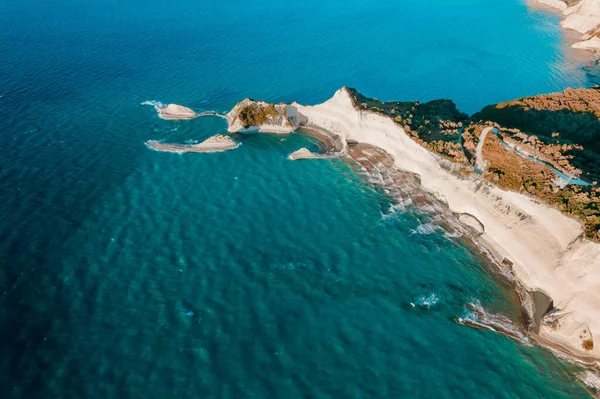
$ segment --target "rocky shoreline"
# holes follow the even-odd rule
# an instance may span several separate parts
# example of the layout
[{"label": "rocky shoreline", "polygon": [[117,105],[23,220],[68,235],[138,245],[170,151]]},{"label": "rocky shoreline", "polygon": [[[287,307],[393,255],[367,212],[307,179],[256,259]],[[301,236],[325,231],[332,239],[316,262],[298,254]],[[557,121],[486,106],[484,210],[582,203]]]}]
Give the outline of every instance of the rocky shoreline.
[{"label": "rocky shoreline", "polygon": [[[561,185],[557,180],[558,169],[590,179],[600,175],[596,167],[596,124],[600,133],[600,89],[580,89],[522,99],[487,107],[474,117],[459,112],[451,100],[437,100],[422,104],[418,102],[384,102],[362,96],[357,91],[344,87],[322,105],[306,106],[297,103],[276,105],[247,99],[237,105],[226,116],[229,132],[259,132],[287,134],[300,129],[324,143],[319,154],[303,148],[289,155],[289,159],[311,159],[345,157],[359,166],[369,182],[383,190],[400,210],[412,205],[429,214],[444,231],[465,241],[485,256],[497,272],[508,280],[518,295],[523,313],[523,329],[505,323],[500,315],[489,315],[475,306],[474,318],[457,320],[462,324],[491,329],[521,341],[529,339],[554,351],[588,366],[600,367],[600,345],[595,338],[600,332],[600,291],[600,244],[589,241],[598,238],[599,218],[597,181],[589,183],[585,190],[574,184]],[[174,152],[205,152],[213,143],[182,145],[152,142],[147,144],[150,148]],[[580,127],[589,126],[586,147],[571,142]],[[532,135],[540,126],[553,132],[548,137]],[[234,148],[238,144],[221,139],[223,147]],[[534,157],[517,153],[517,147],[527,152],[535,152]],[[584,217],[585,225],[566,215]],[[555,172],[543,162],[558,167]]]},{"label": "rocky shoreline", "polygon": [[600,49],[600,2],[596,0],[535,0],[540,4],[554,9],[562,15],[563,19],[560,24],[560,26],[579,33],[582,40],[572,45],[573,48],[588,50],[596,50]]},{"label": "rocky shoreline", "polygon": [[[461,149],[461,137],[469,118],[453,110],[452,102],[440,101],[422,105],[417,103],[384,103],[362,97],[351,89],[343,88],[331,100],[316,106],[304,106],[296,103],[290,104],[298,115],[333,139],[342,141],[343,149],[339,154],[347,154],[370,173],[369,181],[379,185],[400,204],[422,202],[422,208],[433,210],[441,224],[451,231],[460,230],[460,234],[487,255],[500,273],[513,283],[521,301],[527,333],[534,341],[589,365],[597,365],[600,358],[599,346],[594,344],[594,332],[600,333],[596,317],[600,300],[593,291],[594,281],[600,281],[600,245],[582,240],[581,224],[532,199],[528,193],[519,194],[501,190],[473,171],[472,156]],[[488,145],[483,145],[484,156],[490,156]]]}]

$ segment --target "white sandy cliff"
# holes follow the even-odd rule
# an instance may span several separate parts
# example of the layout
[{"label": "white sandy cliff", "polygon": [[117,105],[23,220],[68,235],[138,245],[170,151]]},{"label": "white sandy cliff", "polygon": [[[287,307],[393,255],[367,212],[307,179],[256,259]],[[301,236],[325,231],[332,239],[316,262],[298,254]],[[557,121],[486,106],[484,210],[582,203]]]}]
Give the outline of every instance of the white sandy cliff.
[{"label": "white sandy cliff", "polygon": [[582,41],[574,44],[573,47],[583,49],[596,49],[600,48],[600,39],[598,35],[600,31],[600,0],[581,0],[575,3],[561,0],[536,0],[540,3],[554,8],[558,10],[562,13],[564,18],[560,25],[565,28],[579,32],[582,36]]}]

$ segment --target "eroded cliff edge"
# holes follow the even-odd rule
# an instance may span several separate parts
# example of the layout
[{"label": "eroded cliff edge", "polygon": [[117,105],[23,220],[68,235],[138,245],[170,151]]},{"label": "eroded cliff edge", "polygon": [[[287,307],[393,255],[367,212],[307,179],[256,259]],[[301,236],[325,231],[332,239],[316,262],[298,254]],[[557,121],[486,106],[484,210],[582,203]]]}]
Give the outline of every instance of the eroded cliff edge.
[{"label": "eroded cliff edge", "polygon": [[[532,317],[531,332],[538,341],[590,363],[600,359],[600,343],[594,338],[600,331],[600,246],[591,240],[598,239],[597,186],[591,182],[574,183],[576,179],[594,177],[593,163],[578,162],[582,156],[569,152],[584,147],[571,141],[573,137],[561,138],[561,125],[547,137],[533,135],[514,126],[505,127],[499,123],[500,118],[488,109],[472,118],[458,111],[452,101],[442,100],[421,104],[417,102],[385,102],[365,97],[352,89],[342,88],[330,100],[316,106],[304,106],[299,104],[279,105],[265,123],[255,125],[246,117],[239,118],[239,110],[256,103],[246,99],[244,104],[236,106],[228,116],[232,130],[291,131],[300,126],[312,126],[342,143],[341,154],[357,142],[379,147],[392,155],[395,167],[419,175],[423,187],[445,202],[452,211],[458,214],[468,214],[480,223],[482,233],[477,239],[491,251],[499,264],[509,269],[526,293],[522,303]],[[547,198],[558,198],[565,204],[564,208]],[[475,172],[478,157],[482,159],[483,167]],[[581,207],[582,215],[570,211],[577,206]],[[293,122],[285,119],[281,115],[294,115]],[[580,193],[584,189],[592,198]],[[548,303],[552,303],[552,310],[548,313]],[[260,108],[271,107],[262,102]],[[579,221],[567,215],[581,217]],[[493,108],[501,111],[502,104]],[[580,221],[590,221],[584,226]]]}]

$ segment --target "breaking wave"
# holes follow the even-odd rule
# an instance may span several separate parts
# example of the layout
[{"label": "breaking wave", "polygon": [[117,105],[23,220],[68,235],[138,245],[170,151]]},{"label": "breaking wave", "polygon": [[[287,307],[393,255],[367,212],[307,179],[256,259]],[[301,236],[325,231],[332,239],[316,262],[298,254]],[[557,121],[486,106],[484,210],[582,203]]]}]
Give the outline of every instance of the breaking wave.
[{"label": "breaking wave", "polygon": [[154,107],[157,112],[166,107],[166,104],[164,104],[158,101],[145,101],[140,104],[142,105],[149,105]]},{"label": "breaking wave", "polygon": [[486,329],[497,332],[512,338],[531,347],[531,342],[516,324],[506,316],[501,314],[494,314],[486,312],[480,301],[475,300],[465,306],[465,312],[455,320],[460,324],[482,329]]},{"label": "breaking wave", "polygon": [[381,216],[380,220],[379,220],[378,224],[386,224],[395,222],[397,219],[399,210],[400,211],[404,211],[404,209],[394,204],[390,204],[387,210],[383,211],[380,212]]},{"label": "breaking wave", "polygon": [[418,226],[416,229],[411,230],[411,234],[428,235],[435,233],[438,228],[439,227],[434,224],[435,223],[429,222]]},{"label": "breaking wave", "polygon": [[440,298],[437,294],[433,293],[429,295],[424,295],[415,297],[411,303],[410,301],[410,305],[414,308],[428,309],[438,304],[440,300]]}]

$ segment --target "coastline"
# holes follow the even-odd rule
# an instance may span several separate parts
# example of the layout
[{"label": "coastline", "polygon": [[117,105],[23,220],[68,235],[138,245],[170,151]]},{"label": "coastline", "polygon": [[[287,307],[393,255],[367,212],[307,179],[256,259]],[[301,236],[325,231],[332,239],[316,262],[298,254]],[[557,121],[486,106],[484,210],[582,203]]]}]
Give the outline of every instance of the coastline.
[{"label": "coastline", "polygon": [[572,48],[584,50],[591,50],[597,61],[599,56],[598,51],[600,48],[600,3],[596,0],[582,0],[578,1],[568,0],[529,0],[529,4],[535,7],[540,6],[557,13],[563,18],[559,25],[564,28],[579,34],[578,41],[572,44]]},{"label": "coastline", "polygon": [[[447,234],[453,237],[459,237],[462,242],[483,257],[491,267],[490,272],[510,286],[514,294],[515,305],[522,310],[523,323],[515,324],[503,314],[488,314],[478,302],[465,304],[471,316],[467,317],[457,317],[456,322],[473,328],[490,330],[506,336],[523,344],[531,346],[533,341],[542,346],[551,348],[552,344],[546,341],[531,339],[527,333],[527,326],[539,323],[545,311],[539,313],[525,308],[521,299],[529,294],[515,277],[512,271],[498,261],[487,247],[478,239],[485,231],[485,226],[471,214],[454,212],[430,191],[423,189],[419,175],[396,167],[394,156],[379,147],[350,140],[342,156],[358,166],[357,174],[366,174],[368,184],[379,187],[383,192],[394,200],[395,205],[403,209],[408,205],[415,206],[417,210],[428,214],[436,220],[436,224]],[[551,300],[536,290],[531,297],[534,309],[547,309]],[[334,134],[330,132],[324,135],[317,130],[309,129],[309,133],[326,143],[331,141]],[[588,361],[579,361],[582,365],[591,366],[595,364],[593,359]],[[573,353],[567,350],[557,354],[562,356],[566,353]]]},{"label": "coastline", "polygon": [[[528,319],[527,328],[532,339],[542,345],[587,365],[600,365],[600,353],[599,344],[584,350],[582,343],[600,333],[600,321],[596,317],[600,312],[600,296],[596,289],[600,283],[600,244],[584,240],[582,224],[555,209],[523,194],[502,190],[473,173],[467,175],[459,173],[459,166],[429,151],[410,138],[403,129],[389,117],[357,108],[347,88],[341,88],[329,101],[313,106],[305,106],[295,103],[290,105],[310,126],[319,128],[317,133],[328,135],[328,140],[340,140],[343,146],[342,155],[358,143],[373,146],[390,155],[393,161],[387,168],[410,173],[415,176],[423,190],[430,193],[454,215],[469,215],[471,231],[481,229],[473,238],[495,262],[502,274],[514,276],[515,288]],[[552,312],[546,313],[551,302],[554,308]],[[395,181],[388,176],[384,180]]]}]

